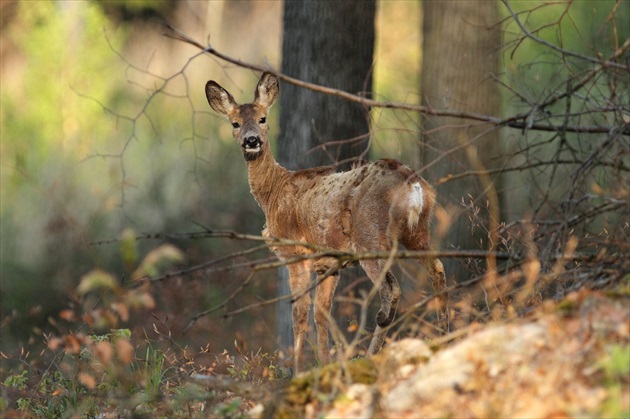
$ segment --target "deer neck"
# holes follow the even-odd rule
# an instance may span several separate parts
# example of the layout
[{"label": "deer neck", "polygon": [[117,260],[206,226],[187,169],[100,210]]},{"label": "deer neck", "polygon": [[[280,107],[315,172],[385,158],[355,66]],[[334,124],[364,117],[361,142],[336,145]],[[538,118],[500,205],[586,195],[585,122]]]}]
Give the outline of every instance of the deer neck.
[{"label": "deer neck", "polygon": [[266,215],[269,209],[274,206],[278,198],[289,175],[290,171],[280,166],[273,157],[269,149],[267,149],[257,158],[251,161],[247,161],[248,177],[251,192],[254,197],[263,210]]}]

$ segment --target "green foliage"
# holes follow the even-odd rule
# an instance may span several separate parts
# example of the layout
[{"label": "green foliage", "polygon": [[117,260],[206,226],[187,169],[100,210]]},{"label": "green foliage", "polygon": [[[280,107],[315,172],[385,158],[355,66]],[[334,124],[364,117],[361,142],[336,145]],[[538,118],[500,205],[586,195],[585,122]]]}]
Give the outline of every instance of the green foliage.
[{"label": "green foliage", "polygon": [[13,375],[6,378],[4,382],[5,385],[11,387],[16,388],[20,390],[24,390],[26,388],[27,376],[26,378],[27,371],[23,371],[21,374],[17,375]]},{"label": "green foliage", "polygon": [[137,246],[136,235],[133,229],[127,228],[123,232],[121,238],[120,244],[119,246],[123,261],[127,272],[131,272],[134,266],[137,261],[138,255],[137,256],[138,251]]},{"label": "green foliage", "polygon": [[[25,415],[35,415],[39,417],[56,417],[95,416],[114,413],[118,415],[136,415],[156,417],[188,417],[200,414],[221,417],[245,417],[244,412],[252,406],[243,397],[234,395],[244,391],[250,395],[254,390],[249,388],[250,383],[258,385],[275,381],[275,356],[260,352],[242,356],[236,360],[225,351],[216,360],[210,370],[203,371],[202,363],[193,362],[185,350],[177,353],[171,352],[167,345],[149,341],[132,343],[133,338],[129,329],[112,329],[109,333],[84,335],[72,334],[49,338],[47,348],[39,362],[48,354],[50,364],[42,375],[26,370],[6,376],[3,386],[18,392],[12,402],[8,399],[3,399],[2,411],[15,408]],[[220,366],[239,373],[223,377],[213,371]],[[219,388],[211,391],[204,386],[206,377]]]},{"label": "green foliage", "polygon": [[602,361],[602,365],[606,378],[611,381],[615,381],[627,379],[630,377],[630,345],[627,344],[623,345],[612,345],[608,351],[608,357]]},{"label": "green foliage", "polygon": [[[31,335],[34,326],[44,327],[48,317],[58,312],[68,290],[76,289],[77,283],[96,268],[111,273],[118,282],[133,275],[153,276],[165,266],[182,260],[184,252],[178,253],[165,246],[138,265],[154,246],[147,241],[137,242],[130,227],[141,232],[187,231],[194,221],[227,228],[237,225],[239,229],[255,231],[263,224],[260,215],[252,210],[257,204],[251,199],[239,206],[233,204],[248,195],[243,166],[231,163],[231,158],[242,160],[235,148],[229,159],[223,158],[228,145],[213,136],[211,118],[191,118],[198,113],[193,105],[198,79],[183,73],[167,82],[163,74],[178,73],[177,63],[169,57],[168,66],[164,62],[142,61],[133,51],[137,43],[130,34],[146,41],[142,27],[110,20],[98,2],[48,2],[17,2],[16,13],[2,31],[15,53],[9,56],[11,64],[3,67],[3,86],[0,97],[2,151],[0,155],[1,174],[0,199],[0,236],[3,316],[7,316],[0,349],[12,350]],[[221,244],[199,241],[184,244],[200,257],[209,255],[213,249],[226,250]],[[93,241],[110,239],[126,229],[118,250],[113,243],[93,245]],[[225,190],[210,191],[203,180],[220,177]],[[213,165],[208,165],[208,156],[214,154]],[[143,47],[141,53],[159,47]],[[212,293],[210,286],[201,296]],[[79,292],[87,291],[87,281]],[[144,28],[150,34],[156,28]]]},{"label": "green foliage", "polygon": [[[514,1],[508,2],[521,22],[532,34],[543,41],[572,53],[593,57],[608,58],[630,34],[630,28],[627,24],[627,17],[630,13],[630,3],[611,0],[597,0],[565,3],[561,2],[546,3],[535,1]],[[563,56],[546,45],[529,38],[522,39],[523,33],[516,22],[510,18],[506,18],[504,28],[504,79],[507,84],[524,96],[530,102],[519,104],[505,97],[504,102],[513,106],[530,106],[558,89],[562,90],[567,87],[560,84],[568,78],[590,68],[593,63],[573,56]],[[597,90],[588,92],[590,96],[600,91],[603,98],[608,96],[608,87],[605,80],[601,80]],[[509,16],[507,8],[501,7],[505,17]],[[509,91],[504,89],[503,94],[510,95]],[[556,106],[565,106],[563,101]]]},{"label": "green foliage", "polygon": [[[2,155],[2,163],[14,165],[30,173],[43,165],[51,152],[64,148],[66,152],[72,150],[84,156],[92,140],[99,138],[109,128],[109,123],[102,119],[102,110],[97,106],[86,106],[86,100],[71,91],[85,92],[89,86],[90,96],[106,101],[114,88],[115,79],[100,76],[110,65],[113,53],[107,44],[103,34],[108,34],[109,41],[114,48],[120,48],[125,35],[123,31],[114,31],[113,26],[94,2],[85,2],[61,5],[54,2],[38,2],[37,5],[20,3],[17,17],[21,26],[10,32],[9,36],[20,49],[25,58],[24,71],[19,77],[17,85],[21,90],[21,98],[31,98],[18,101],[11,88],[2,91],[2,113],[6,112],[2,128],[5,145],[10,152]],[[62,84],[50,76],[62,74]]]},{"label": "green foliage", "polygon": [[112,329],[110,334],[108,335],[114,340],[121,338],[124,339],[129,339],[131,336],[131,331],[128,329]]},{"label": "green foliage", "polygon": [[[630,36],[630,29],[627,18],[630,14],[630,3],[611,0],[594,1],[562,2],[507,1],[523,28],[510,14],[507,6],[503,6],[503,69],[499,78],[502,85],[503,117],[518,115],[527,123],[542,122],[559,126],[615,126],[620,128],[626,123],[623,116],[629,99],[627,72],[623,68],[600,66],[600,60],[609,60]],[[609,149],[601,145],[606,142],[599,137],[577,132],[545,132],[525,129],[521,132],[504,131],[505,154],[515,165],[524,160],[523,166],[555,160],[580,163],[596,153],[598,162],[583,173],[567,164],[546,164],[535,170],[504,173],[503,184],[511,186],[502,199],[507,209],[534,208],[537,214],[562,214],[565,210],[557,208],[576,195],[593,196],[588,205],[601,205],[601,200],[627,189],[624,179],[625,174],[611,166],[628,167],[622,151],[625,145],[623,140],[617,141]],[[576,231],[588,231],[598,235],[623,217],[613,213],[582,223]],[[623,65],[623,55],[614,61]]]},{"label": "green foliage", "polygon": [[99,270],[94,270],[82,277],[76,291],[81,295],[84,295],[91,291],[98,290],[115,290],[118,286],[116,278],[112,275],[106,272]]},{"label": "green foliage", "polygon": [[[68,417],[72,413],[85,415],[95,415],[99,411],[96,401],[89,393],[86,388],[78,384],[75,380],[69,379],[60,371],[51,372],[47,370],[39,379],[34,390],[30,393],[30,397],[20,397],[15,401],[17,409],[26,415],[34,414],[39,417]],[[29,394],[26,385],[28,381],[33,382],[33,377],[28,377],[25,370],[19,375],[9,376],[3,384],[8,387],[13,387],[21,391],[21,394]]]},{"label": "green foliage", "polygon": [[624,395],[630,385],[630,344],[615,344],[609,347],[605,358],[600,361],[600,366],[603,371],[608,392],[608,396],[602,406],[601,416],[608,418],[628,417],[630,413],[624,405],[623,400],[628,395]]},{"label": "green foliage", "polygon": [[2,258],[0,264],[3,279],[2,310],[14,310],[18,315],[3,334],[3,347],[12,343],[14,334],[22,338],[31,328],[24,325],[20,313],[39,305],[42,318],[28,320],[35,323],[45,320],[53,306],[62,300],[62,291],[72,286],[78,275],[94,263],[96,254],[82,246],[86,227],[97,229],[102,216],[112,210],[109,187],[105,178],[98,180],[104,190],[96,191],[84,180],[96,178],[94,171],[77,167],[77,159],[86,155],[96,139],[105,141],[113,130],[110,122],[103,118],[102,109],[73,91],[88,91],[105,102],[117,82],[102,75],[111,64],[114,55],[103,36],[106,32],[113,47],[121,47],[124,36],[123,30],[114,31],[112,26],[94,2],[62,3],[49,1],[32,3],[17,3],[14,21],[3,30],[3,35],[12,41],[21,59],[3,73],[3,88],[0,94],[2,120],[0,164],[2,168],[2,184],[0,188],[0,219]]},{"label": "green foliage", "polygon": [[[130,328],[117,328],[120,323],[127,322],[131,311],[141,311],[153,308],[155,303],[147,287],[127,286],[110,273],[100,269],[94,269],[82,277],[76,289],[76,294],[82,304],[83,313],[76,313],[72,308],[62,311],[59,319],[50,321],[58,327],[56,332],[45,335],[45,346],[36,362],[40,365],[48,361],[43,373],[29,366],[30,352],[22,351],[22,358],[15,371],[8,371],[2,385],[11,391],[11,398],[2,400],[2,410],[16,409],[22,414],[49,417],[95,416],[113,412],[145,416],[188,417],[193,413],[210,412],[214,415],[240,417],[249,406],[241,398],[232,396],[225,390],[215,391],[189,380],[191,376],[203,377],[221,376],[214,371],[220,367],[231,373],[231,378],[239,382],[273,382],[277,377],[276,356],[260,352],[244,355],[238,361],[224,352],[210,368],[194,362],[186,348],[172,348],[170,344],[146,339],[142,342],[136,341]],[[167,264],[181,260],[182,254],[174,245],[164,244],[150,251],[142,258],[129,258],[128,269],[133,272],[132,278],[142,282],[149,275],[160,275]],[[134,233],[128,229],[122,236],[130,243]],[[63,333],[60,323],[61,318],[69,324]],[[87,326],[91,328],[91,333],[77,332]],[[197,355],[207,356],[207,348]],[[121,254],[130,249],[121,246]]]},{"label": "green foliage", "polygon": [[164,355],[160,352],[149,345],[147,347],[143,367],[143,375],[145,376],[146,384],[144,390],[147,397],[151,400],[158,400],[160,395],[160,388],[163,383],[163,379],[166,372],[164,369]]},{"label": "green foliage", "polygon": [[164,244],[150,251],[144,258],[136,270],[132,275],[132,279],[137,279],[147,277],[153,278],[158,276],[162,269],[174,263],[180,263],[184,261],[184,255],[179,249],[172,245],[168,244]]},{"label": "green foliage", "polygon": [[247,416],[242,413],[242,400],[239,398],[235,398],[229,402],[220,406],[217,413],[223,417],[246,418]]}]

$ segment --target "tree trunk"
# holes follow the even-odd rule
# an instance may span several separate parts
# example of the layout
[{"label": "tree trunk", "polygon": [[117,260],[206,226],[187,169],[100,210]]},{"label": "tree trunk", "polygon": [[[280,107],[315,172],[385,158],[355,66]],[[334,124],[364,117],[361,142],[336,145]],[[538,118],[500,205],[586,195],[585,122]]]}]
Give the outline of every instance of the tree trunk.
[{"label": "tree trunk", "polygon": [[[375,31],[375,0],[321,1],[286,0],[284,4],[284,21],[282,71],[289,76],[354,93],[370,92],[372,85],[372,67]],[[344,168],[348,166],[350,160],[366,150],[369,127],[369,110],[359,105],[284,83],[281,87],[280,114],[280,134],[276,145],[278,162],[289,169],[300,169],[337,163]],[[280,348],[291,348],[293,339],[290,304],[285,300],[279,303],[277,310]],[[288,295],[288,274],[280,270],[278,295]],[[348,141],[357,139],[362,141]]]},{"label": "tree trunk", "polygon": [[[458,109],[492,115],[500,115],[500,100],[498,86],[490,76],[498,73],[501,36],[500,32],[498,6],[497,1],[437,1],[429,0],[423,2],[423,46],[421,78],[422,104],[437,108]],[[435,181],[450,174],[456,175],[466,171],[497,168],[501,165],[501,149],[498,132],[485,125],[457,119],[426,115],[423,119],[422,160],[425,165],[434,164],[427,168],[428,177]],[[449,232],[442,239],[441,248],[475,249],[488,247],[489,218],[497,222],[499,207],[497,193],[501,193],[501,180],[499,174],[490,177],[470,176],[438,185],[438,203],[452,213]],[[447,260],[445,264],[447,276],[459,280],[469,277],[471,266],[466,267],[465,261]],[[462,204],[469,205],[472,199],[481,209],[480,213],[481,220],[470,219],[471,213]]]},{"label": "tree trunk", "polygon": [[[286,74],[299,79],[355,93],[370,92],[372,84],[372,66],[374,43],[375,2],[358,0],[348,1],[318,1],[286,0],[284,10],[284,24],[282,70]],[[365,151],[369,129],[369,118],[368,109],[335,97],[284,84],[282,88],[282,97],[280,111],[280,137],[278,141],[278,160],[288,168],[295,169],[342,162]],[[332,141],[350,140],[364,136],[361,142],[346,142],[340,145],[325,144]]]}]

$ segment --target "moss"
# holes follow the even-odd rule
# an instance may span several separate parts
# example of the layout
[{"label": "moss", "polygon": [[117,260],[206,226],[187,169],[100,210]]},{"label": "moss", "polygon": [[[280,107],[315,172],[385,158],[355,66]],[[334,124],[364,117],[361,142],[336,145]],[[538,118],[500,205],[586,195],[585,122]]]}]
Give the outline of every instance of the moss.
[{"label": "moss", "polygon": [[[348,384],[372,384],[376,382],[378,374],[375,362],[369,358],[359,358],[351,361],[344,365],[336,363],[306,373],[294,378],[280,397],[280,399],[268,404],[265,409],[263,417],[292,418],[304,416],[305,412],[305,406],[316,401],[322,402],[331,401],[337,396],[337,390]],[[346,378],[346,374],[351,375]]]},{"label": "moss", "polygon": [[564,299],[557,303],[556,309],[560,315],[566,316],[570,315],[576,312],[576,311],[580,306],[579,302],[574,300]]}]

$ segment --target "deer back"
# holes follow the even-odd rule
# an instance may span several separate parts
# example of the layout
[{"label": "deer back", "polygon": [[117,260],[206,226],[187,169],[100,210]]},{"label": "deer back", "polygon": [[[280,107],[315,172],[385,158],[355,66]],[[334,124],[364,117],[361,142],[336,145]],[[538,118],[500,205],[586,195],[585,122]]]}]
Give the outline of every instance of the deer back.
[{"label": "deer back", "polygon": [[[381,250],[390,248],[394,240],[405,239],[408,235],[420,234],[421,228],[427,225],[436,195],[431,186],[408,167],[395,160],[380,160],[361,164],[349,171],[336,173],[333,167],[314,168],[290,173],[276,204],[270,207],[266,214],[267,223],[266,234],[277,237],[284,237],[336,249],[354,251]],[[296,249],[286,249],[286,253],[294,253]]]}]

